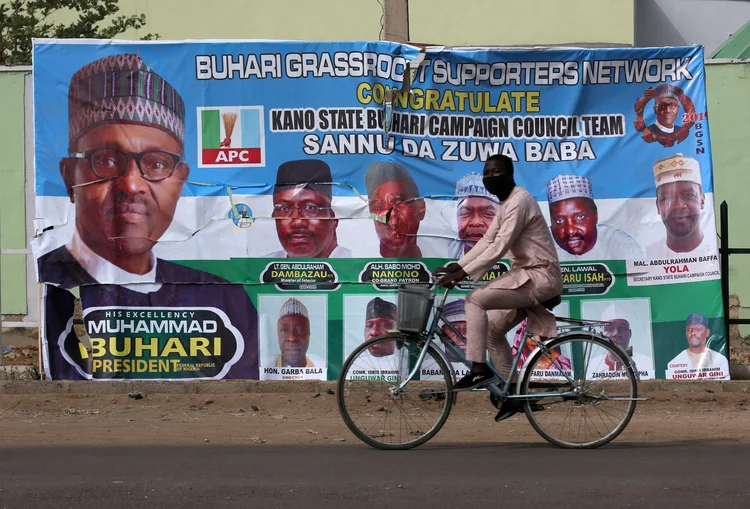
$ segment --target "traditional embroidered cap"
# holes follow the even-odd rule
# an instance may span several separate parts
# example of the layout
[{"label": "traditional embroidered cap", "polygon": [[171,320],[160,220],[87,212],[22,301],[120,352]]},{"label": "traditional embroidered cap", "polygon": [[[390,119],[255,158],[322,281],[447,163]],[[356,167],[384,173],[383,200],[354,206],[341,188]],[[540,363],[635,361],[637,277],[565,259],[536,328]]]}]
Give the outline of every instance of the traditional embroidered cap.
[{"label": "traditional embroidered cap", "polygon": [[375,318],[387,318],[395,320],[397,319],[397,306],[390,302],[386,301],[379,297],[377,297],[369,301],[366,311],[366,321]]},{"label": "traditional embroidered cap", "polygon": [[677,89],[674,85],[668,84],[661,84],[654,89],[654,101],[663,98],[672,98],[678,100]]},{"label": "traditional embroidered cap", "polygon": [[69,140],[71,144],[91,129],[105,123],[132,123],[159,128],[173,135],[180,143],[184,143],[184,130],[185,108],[183,100],[174,88],[160,76],[147,67],[138,54],[120,54],[99,59],[79,69],[72,77],[68,94],[69,112]]},{"label": "traditional embroidered cap", "polygon": [[618,319],[623,320],[629,321],[627,317],[627,313],[621,306],[616,303],[613,303],[604,310],[601,317],[601,321],[610,321]]},{"label": "traditional embroidered cap", "polygon": [[443,312],[444,316],[452,322],[462,321],[466,322],[465,307],[465,299],[459,299],[449,303],[445,305]]},{"label": "traditional embroidered cap", "polygon": [[483,176],[475,171],[466,175],[459,180],[456,185],[456,196],[463,198],[470,197],[480,197],[489,199],[496,203],[500,202],[497,197],[488,192],[483,183]]},{"label": "traditional embroidered cap", "polygon": [[547,183],[547,196],[549,204],[573,198],[584,198],[593,199],[593,190],[591,182],[587,177],[572,175],[558,175]]},{"label": "traditional embroidered cap", "polygon": [[653,166],[656,188],[664,184],[681,181],[692,182],[702,186],[699,162],[694,158],[677,153],[676,155],[661,159],[656,161]]},{"label": "traditional embroidered cap", "polygon": [[297,160],[285,162],[278,167],[276,183],[274,189],[274,193],[291,186],[304,186],[314,190],[330,198],[332,197],[331,184],[332,178],[330,167],[323,161],[315,159],[308,159],[304,160]]},{"label": "traditional embroidered cap", "polygon": [[300,301],[295,298],[289,298],[282,306],[280,312],[279,318],[289,315],[298,315],[303,316],[309,319],[308,311],[305,305]]},{"label": "traditional embroidered cap", "polygon": [[415,198],[419,196],[418,186],[406,169],[402,166],[391,162],[377,162],[370,165],[365,175],[365,183],[368,196],[372,197],[377,187],[386,182],[391,181],[399,181],[405,183],[409,192],[413,195],[407,198]]},{"label": "traditional embroidered cap", "polygon": [[686,327],[690,325],[697,324],[702,325],[707,328],[709,326],[707,317],[695,313],[691,313],[687,318],[686,323]]}]

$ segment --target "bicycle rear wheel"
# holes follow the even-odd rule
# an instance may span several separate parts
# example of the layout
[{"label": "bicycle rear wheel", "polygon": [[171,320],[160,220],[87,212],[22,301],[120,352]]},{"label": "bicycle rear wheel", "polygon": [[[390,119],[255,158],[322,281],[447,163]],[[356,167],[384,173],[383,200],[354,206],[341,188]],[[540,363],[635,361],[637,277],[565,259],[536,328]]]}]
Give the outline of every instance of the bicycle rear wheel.
[{"label": "bicycle rear wheel", "polygon": [[[562,448],[594,448],[602,446],[615,438],[625,429],[635,410],[637,394],[637,380],[626,356],[620,349],[608,341],[592,335],[575,334],[552,340],[547,344],[550,354],[539,350],[530,358],[525,368],[519,394],[539,394],[538,398],[523,400],[526,416],[536,431],[549,442]],[[551,357],[555,358],[558,364],[576,382],[577,388],[569,382],[552,362]],[[541,404],[545,410],[532,411],[532,401]],[[539,387],[540,383],[550,385],[547,387]],[[540,396],[544,393],[557,395],[551,396]]]},{"label": "bicycle rear wheel", "polygon": [[452,391],[452,376],[442,357],[433,345],[429,346],[419,372],[429,379],[410,380],[400,392],[396,389],[407,376],[422,350],[418,337],[395,333],[375,338],[361,345],[353,351],[344,363],[338,382],[337,400],[340,412],[346,425],[355,436],[369,445],[380,449],[403,450],[419,446],[429,440],[440,430],[447,420],[456,396]]}]

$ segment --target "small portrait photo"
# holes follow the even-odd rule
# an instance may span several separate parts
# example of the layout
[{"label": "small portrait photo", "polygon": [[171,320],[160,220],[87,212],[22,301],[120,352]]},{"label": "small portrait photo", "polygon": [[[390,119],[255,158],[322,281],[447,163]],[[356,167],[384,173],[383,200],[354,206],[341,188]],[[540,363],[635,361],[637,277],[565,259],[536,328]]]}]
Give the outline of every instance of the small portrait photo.
[{"label": "small portrait photo", "polygon": [[[654,353],[651,322],[650,300],[646,298],[587,300],[582,302],[582,318],[589,320],[599,320],[611,323],[602,327],[601,332],[628,355],[632,358],[642,379],[654,378]],[[599,355],[593,354],[588,363],[587,372],[587,377],[596,378],[616,378],[615,373],[621,372],[622,366],[618,360],[603,351]]]},{"label": "small portrait photo", "polygon": [[236,227],[242,229],[249,228],[255,221],[252,210],[248,204],[242,203],[234,203],[227,215],[228,219],[230,219]]},{"label": "small portrait photo", "polygon": [[[537,363],[535,367],[536,374],[530,379],[534,381],[564,380],[555,362],[567,373],[572,373],[572,354],[569,343],[560,348],[551,349],[551,356],[542,357]],[[516,367],[517,372],[521,370],[529,356],[538,348],[530,337],[526,337],[526,319],[509,331],[506,335],[511,345],[511,352],[514,360],[520,347],[522,350],[521,356]],[[555,316],[569,316],[569,302],[564,301],[554,308]],[[566,325],[562,321],[557,325]]]},{"label": "small portrait photo", "polygon": [[[344,297],[344,359],[348,358],[355,349],[363,343],[376,337],[385,335],[391,332],[397,332],[397,294],[380,293],[365,295],[348,295]],[[360,354],[347,371],[346,379],[377,380],[404,377],[408,374],[409,364],[409,353],[407,349],[397,349],[396,341],[375,344]]]},{"label": "small portrait photo", "polygon": [[684,323],[684,335],[680,345],[687,347],[669,361],[666,367],[666,379],[729,379],[729,367],[727,357],[718,351],[724,342],[717,320],[710,320],[705,316],[698,313],[690,313]]},{"label": "small portrait photo", "polygon": [[[325,379],[327,364],[327,297],[318,295],[262,295],[258,296],[260,315],[261,368],[261,380],[266,375],[305,375],[302,379]],[[285,379],[272,377],[266,376],[265,379]]]},{"label": "small portrait photo", "polygon": [[[454,296],[448,298],[443,309],[443,314],[444,320],[440,327],[445,336],[463,351],[465,357],[466,344],[465,340],[467,328],[465,309],[465,298]],[[442,352],[446,359],[451,370],[454,382],[461,378],[469,372],[469,367],[455,354],[449,350],[441,343],[436,343],[435,347]],[[442,371],[433,359],[426,358],[422,366],[421,375],[421,380],[438,380],[442,378]],[[448,321],[460,334],[458,335],[444,322]]]},{"label": "small portrait photo", "polygon": [[[680,87],[670,84],[662,84],[654,88],[650,87],[644,92],[644,96],[636,100],[634,107],[637,116],[635,123],[636,130],[642,134],[642,139],[647,143],[657,142],[664,147],[671,147],[684,141],[688,136],[690,130],[694,124],[696,111],[692,100]],[[683,118],[690,121],[681,124]],[[646,107],[651,103],[651,108]]]}]

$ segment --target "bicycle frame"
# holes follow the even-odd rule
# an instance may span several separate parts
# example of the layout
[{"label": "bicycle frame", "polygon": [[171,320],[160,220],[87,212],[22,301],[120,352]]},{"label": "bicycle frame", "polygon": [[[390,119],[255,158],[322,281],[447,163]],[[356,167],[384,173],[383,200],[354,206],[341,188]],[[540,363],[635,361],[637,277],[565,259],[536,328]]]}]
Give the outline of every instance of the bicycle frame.
[{"label": "bicycle frame", "polygon": [[[413,379],[419,371],[426,355],[427,351],[435,336],[439,338],[446,349],[453,353],[465,366],[470,367],[463,351],[439,329],[441,321],[458,337],[465,341],[465,338],[450,321],[444,318],[443,311],[450,289],[446,288],[438,304],[433,304],[433,316],[428,328],[419,335],[425,339],[425,343],[421,350],[415,366],[408,375],[398,386],[395,390],[400,391]],[[500,380],[500,384],[491,384],[485,388],[500,399],[537,399],[547,397],[574,396],[575,391],[559,392],[542,392],[531,395],[508,395],[512,383],[511,376],[507,379],[490,364],[486,364],[492,372]],[[575,325],[558,326],[558,330],[572,329],[551,339],[562,338],[583,332],[604,340],[619,348],[616,344],[601,334],[594,332],[593,328],[604,326],[607,322],[592,320],[582,320],[562,319]],[[573,378],[567,374],[555,359],[554,360],[544,342],[540,341],[526,330],[522,344],[530,337],[537,348],[527,357],[518,378],[518,383],[522,380],[530,361],[538,349],[548,356],[555,367],[576,390],[579,386]],[[513,359],[510,373],[514,373],[519,364],[524,348],[519,348]],[[631,357],[626,355],[635,374],[636,380],[640,381],[639,375],[634,362]],[[437,348],[437,350],[449,367],[452,362]]]}]

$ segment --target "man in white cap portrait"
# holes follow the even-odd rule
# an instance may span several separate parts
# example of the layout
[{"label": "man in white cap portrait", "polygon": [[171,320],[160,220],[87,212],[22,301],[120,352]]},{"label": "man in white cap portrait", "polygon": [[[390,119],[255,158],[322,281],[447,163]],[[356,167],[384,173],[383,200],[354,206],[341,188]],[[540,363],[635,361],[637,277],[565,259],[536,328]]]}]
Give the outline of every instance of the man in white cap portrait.
[{"label": "man in white cap portrait", "polygon": [[706,368],[723,372],[723,378],[729,378],[729,368],[727,358],[719,352],[708,348],[707,341],[710,335],[709,323],[707,317],[693,312],[686,318],[685,335],[688,347],[670,361],[667,366],[667,378],[671,378],[668,372],[676,370],[698,370]]},{"label": "man in white cap portrait", "polygon": [[473,246],[483,237],[490,225],[497,211],[498,199],[487,191],[483,183],[483,176],[473,171],[460,179],[456,186],[456,195],[460,200],[457,206],[457,221],[458,239],[452,243],[450,257],[455,259],[461,257],[470,251]]},{"label": "man in white cap portrait", "polygon": [[675,123],[679,113],[680,105],[676,87],[670,84],[661,84],[654,89],[654,104],[653,108],[656,116],[656,122],[647,127],[654,134],[665,136],[672,135],[681,128],[681,125]]},{"label": "man in white cap portrait", "polygon": [[547,183],[547,194],[552,234],[557,244],[563,251],[559,253],[560,261],[638,259],[643,258],[643,252],[638,243],[629,234],[599,222],[598,210],[593,198],[593,190],[591,182],[587,177],[574,175],[558,175]]},{"label": "man in white cap portrait", "polygon": [[678,154],[656,161],[653,166],[656,188],[656,206],[666,230],[666,240],[660,240],[647,247],[647,256],[651,259],[667,259],[690,253],[705,255],[716,253],[716,239],[705,236],[700,225],[701,213],[705,205],[705,196],[703,192],[699,163],[696,159]]},{"label": "man in white cap portrait", "polygon": [[299,300],[293,297],[285,301],[280,310],[279,318],[277,322],[277,336],[280,352],[275,362],[275,367],[322,367],[326,365],[323,360],[307,354],[310,341],[310,321],[307,307]]},{"label": "man in white cap portrait", "polygon": [[[603,312],[600,318],[601,321],[610,322],[602,328],[604,336],[608,338],[626,354],[631,342],[632,334],[628,313],[622,306],[616,303],[611,303]],[[587,373],[612,372],[620,371],[623,367],[621,363],[609,353],[591,358],[587,367]],[[651,356],[646,356],[639,352],[633,351],[631,357],[635,363],[639,372],[648,371],[653,370],[653,362]]]}]

